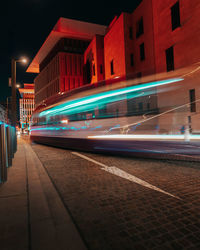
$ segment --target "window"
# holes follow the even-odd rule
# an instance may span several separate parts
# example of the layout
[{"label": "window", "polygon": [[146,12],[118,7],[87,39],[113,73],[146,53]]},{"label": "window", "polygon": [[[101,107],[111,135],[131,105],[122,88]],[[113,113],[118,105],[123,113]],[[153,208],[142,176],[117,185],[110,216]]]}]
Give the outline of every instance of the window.
[{"label": "window", "polygon": [[136,38],[140,37],[144,32],[143,21],[143,17],[141,17],[136,24]]},{"label": "window", "polygon": [[95,77],[95,64],[93,64],[93,74]]},{"label": "window", "polygon": [[132,27],[129,27],[129,37],[132,41],[133,37],[133,31]]},{"label": "window", "polygon": [[190,112],[196,112],[196,104],[195,99],[196,101],[195,94],[195,89],[191,89],[189,92],[190,98]]},{"label": "window", "polygon": [[130,64],[133,68],[134,64],[134,55],[132,54],[130,54]]},{"label": "window", "polygon": [[113,59],[110,63],[111,75],[115,74],[114,73],[114,70]]},{"label": "window", "polygon": [[139,104],[138,102],[138,107],[140,112],[144,111],[143,110],[143,103],[141,101]]},{"label": "window", "polygon": [[145,51],[144,44],[143,42],[140,46],[140,59],[141,61],[145,60]]},{"label": "window", "polygon": [[174,55],[173,46],[169,48],[166,50],[166,60],[167,72],[173,70],[174,70]]},{"label": "window", "polygon": [[103,67],[101,63],[100,68],[100,74],[103,74]]},{"label": "window", "polygon": [[180,27],[180,14],[179,1],[175,3],[171,8],[171,19],[172,27],[172,31],[176,29],[178,27]]}]

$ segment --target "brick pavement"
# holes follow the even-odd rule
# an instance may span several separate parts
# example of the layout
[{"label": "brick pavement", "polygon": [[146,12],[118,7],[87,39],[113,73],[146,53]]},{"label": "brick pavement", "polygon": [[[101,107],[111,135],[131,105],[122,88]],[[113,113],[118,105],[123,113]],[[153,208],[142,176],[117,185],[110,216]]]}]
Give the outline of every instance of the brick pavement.
[{"label": "brick pavement", "polygon": [[8,181],[0,186],[0,249],[3,250],[55,250],[67,250],[85,250],[86,248],[79,233],[73,223],[63,203],[40,161],[28,143],[18,140],[18,149],[13,162],[13,166],[8,169]]},{"label": "brick pavement", "polygon": [[180,200],[149,189],[101,170],[99,166],[85,160],[81,159],[74,155],[69,150],[57,149],[36,144],[31,146],[37,154],[52,180],[70,213],[73,219],[91,250],[128,249],[200,249],[200,214],[199,210],[200,198],[200,170],[199,163],[189,162],[158,161],[148,159],[144,160],[116,157],[106,156],[84,153],[83,154],[88,156],[110,166],[115,166],[152,184],[168,192],[181,198]]}]

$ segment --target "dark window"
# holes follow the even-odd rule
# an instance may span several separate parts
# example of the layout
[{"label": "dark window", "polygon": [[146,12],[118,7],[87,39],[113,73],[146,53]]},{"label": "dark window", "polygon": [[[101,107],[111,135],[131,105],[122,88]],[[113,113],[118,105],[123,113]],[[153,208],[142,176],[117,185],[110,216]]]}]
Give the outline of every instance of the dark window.
[{"label": "dark window", "polygon": [[195,100],[196,102],[195,93],[195,89],[191,89],[189,92],[190,98],[190,112],[196,112],[196,103]]},{"label": "dark window", "polygon": [[143,111],[143,103],[141,102],[139,103],[138,104],[139,111]]},{"label": "dark window", "polygon": [[174,30],[178,27],[180,27],[180,14],[179,1],[171,7],[171,18],[172,26],[172,30]]},{"label": "dark window", "polygon": [[133,31],[132,27],[129,27],[129,37],[132,41],[133,37]]},{"label": "dark window", "polygon": [[140,37],[144,32],[143,21],[143,17],[141,17],[136,24],[136,38]]},{"label": "dark window", "polygon": [[95,77],[95,64],[93,64],[93,74]]},{"label": "dark window", "polygon": [[130,54],[130,62],[131,66],[134,66],[134,55],[132,54]]},{"label": "dark window", "polygon": [[114,73],[114,70],[113,59],[110,63],[111,75],[115,74]]},{"label": "dark window", "polygon": [[167,72],[173,70],[174,70],[174,55],[173,46],[169,48],[166,50],[166,60]]},{"label": "dark window", "polygon": [[141,61],[145,60],[145,51],[144,44],[143,42],[140,46],[140,59]]},{"label": "dark window", "polygon": [[103,74],[103,67],[101,63],[100,68],[100,74]]}]

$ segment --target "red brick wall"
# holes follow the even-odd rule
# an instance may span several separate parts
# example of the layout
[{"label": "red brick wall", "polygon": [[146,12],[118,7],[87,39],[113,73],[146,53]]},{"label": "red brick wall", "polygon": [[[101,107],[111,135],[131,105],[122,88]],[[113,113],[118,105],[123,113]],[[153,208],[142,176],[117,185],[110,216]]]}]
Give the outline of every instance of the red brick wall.
[{"label": "red brick wall", "polygon": [[174,63],[175,69],[181,68],[196,62],[200,60],[200,1],[198,0],[179,0],[180,8],[180,16],[181,26],[173,31],[171,27],[171,8],[178,0],[152,0],[153,4],[154,25],[155,41],[156,70],[157,72],[161,72],[166,71],[166,63],[165,50],[170,47],[174,45]]}]

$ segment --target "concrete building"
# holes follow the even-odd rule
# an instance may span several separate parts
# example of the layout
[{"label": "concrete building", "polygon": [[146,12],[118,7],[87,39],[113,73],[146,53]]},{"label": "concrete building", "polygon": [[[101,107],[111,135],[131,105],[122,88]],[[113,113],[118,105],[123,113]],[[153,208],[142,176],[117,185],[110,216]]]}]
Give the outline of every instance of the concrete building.
[{"label": "concrete building", "polygon": [[[64,18],[60,18],[42,46],[28,68],[27,72],[32,72],[39,73],[34,82],[35,86],[35,101],[37,107],[44,100],[60,92],[68,91],[86,84],[91,77],[92,72],[90,68],[91,66],[89,61],[84,66],[84,53],[91,41],[94,45],[95,51],[99,50],[95,56],[100,62],[104,60],[99,58],[99,54],[103,54],[102,49],[96,48],[97,44],[101,46],[100,37],[105,35],[106,26],[73,20]],[[86,55],[85,60],[87,61],[88,57]]]},{"label": "concrete building", "polygon": [[20,125],[22,129],[29,129],[30,124],[30,120],[32,113],[33,112],[35,108],[34,91],[34,84],[24,84],[24,88],[19,88],[20,96],[21,94],[21,99],[19,100],[20,110]]}]

